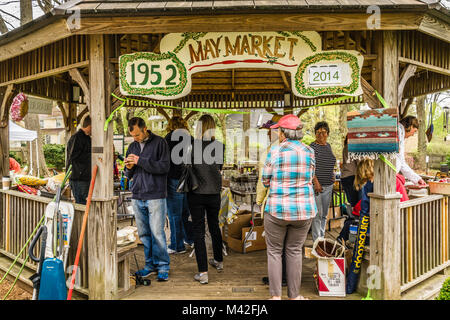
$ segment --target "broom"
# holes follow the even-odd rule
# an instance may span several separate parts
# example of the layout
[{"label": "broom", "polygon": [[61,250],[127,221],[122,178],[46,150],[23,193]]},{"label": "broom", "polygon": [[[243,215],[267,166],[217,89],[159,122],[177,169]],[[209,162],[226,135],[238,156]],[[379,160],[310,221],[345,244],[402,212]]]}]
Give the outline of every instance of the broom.
[{"label": "broom", "polygon": [[98,169],[98,165],[95,165],[92,176],[85,211],[83,218],[82,226],[79,240],[77,250],[72,277],[68,293],[67,300],[71,300],[73,290],[75,282],[76,274],[78,267],[80,255],[83,244],[84,236],[88,218],[91,201],[97,173]]}]

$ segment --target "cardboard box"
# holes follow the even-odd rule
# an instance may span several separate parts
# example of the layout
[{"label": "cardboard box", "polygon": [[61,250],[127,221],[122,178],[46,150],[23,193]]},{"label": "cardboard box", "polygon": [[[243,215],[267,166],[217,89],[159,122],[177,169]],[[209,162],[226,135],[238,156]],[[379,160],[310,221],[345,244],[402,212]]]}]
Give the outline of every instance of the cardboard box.
[{"label": "cardboard box", "polygon": [[[251,217],[251,213],[246,211],[242,211],[244,212],[238,212],[236,216],[236,217],[231,224],[227,224],[226,226],[227,230],[227,236],[232,237],[237,239],[241,239],[242,234],[241,233],[242,228],[250,226]],[[226,241],[225,237],[224,236],[224,241]]]},{"label": "cardboard box", "polygon": [[317,261],[317,267],[315,275],[316,281],[316,285],[320,296],[326,296],[345,297],[346,293],[345,286],[346,279],[345,278],[345,269],[346,263],[345,258],[318,258]]},{"label": "cardboard box", "polygon": [[[227,226],[227,235],[222,238],[226,241],[229,248],[237,252],[243,253],[243,249],[244,241],[251,228],[251,214],[244,214],[239,216],[238,215],[239,220],[236,219],[233,223]],[[252,233],[249,237],[246,244],[246,252],[261,250],[266,250],[266,244],[264,235],[264,231],[263,220],[259,218],[255,218],[254,222],[255,224]]]}]

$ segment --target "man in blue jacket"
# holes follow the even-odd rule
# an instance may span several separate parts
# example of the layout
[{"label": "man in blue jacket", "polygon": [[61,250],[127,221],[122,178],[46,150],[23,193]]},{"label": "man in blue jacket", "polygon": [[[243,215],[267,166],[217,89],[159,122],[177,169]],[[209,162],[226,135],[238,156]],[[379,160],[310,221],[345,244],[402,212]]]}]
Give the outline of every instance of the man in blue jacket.
[{"label": "man in blue jacket", "polygon": [[170,259],[168,253],[164,228],[167,211],[166,199],[167,195],[167,176],[170,166],[170,155],[167,142],[147,129],[145,122],[142,118],[134,117],[128,121],[128,128],[134,140],[129,147],[125,157],[126,175],[131,182],[132,200],[139,236],[144,246],[145,260],[145,267],[136,273],[144,278],[158,272],[157,281],[168,281]]}]

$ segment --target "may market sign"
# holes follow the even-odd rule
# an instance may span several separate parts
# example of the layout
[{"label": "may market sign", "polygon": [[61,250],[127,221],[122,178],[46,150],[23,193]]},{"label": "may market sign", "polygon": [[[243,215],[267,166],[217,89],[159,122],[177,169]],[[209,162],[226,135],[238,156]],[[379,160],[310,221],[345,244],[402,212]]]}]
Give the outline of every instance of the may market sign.
[{"label": "may market sign", "polygon": [[197,72],[233,68],[267,68],[291,72],[292,92],[299,97],[313,97],[327,95],[343,95],[356,96],[362,94],[360,79],[363,57],[359,52],[350,50],[321,51],[321,39],[318,32],[256,32],[202,33],[194,32],[169,34],[162,38],[160,45],[161,54],[142,52],[122,55],[119,59],[120,90],[123,95],[143,96],[161,100],[176,99],[190,94],[192,85],[191,76]]}]

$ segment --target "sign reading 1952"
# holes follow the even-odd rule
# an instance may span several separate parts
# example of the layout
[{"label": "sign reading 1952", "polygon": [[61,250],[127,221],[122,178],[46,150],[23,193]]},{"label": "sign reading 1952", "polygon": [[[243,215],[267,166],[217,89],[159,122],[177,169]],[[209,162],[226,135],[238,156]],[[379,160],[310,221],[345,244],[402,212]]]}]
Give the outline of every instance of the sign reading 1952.
[{"label": "sign reading 1952", "polygon": [[314,65],[309,67],[309,84],[312,86],[326,86],[331,84],[335,85],[336,84],[342,84],[342,72],[340,66],[336,65]]},{"label": "sign reading 1952", "polygon": [[127,79],[130,86],[140,86],[148,88],[157,86],[161,87],[176,86],[179,82],[179,75],[178,70],[174,64],[170,60],[151,62],[153,61],[138,60],[127,64]]}]

